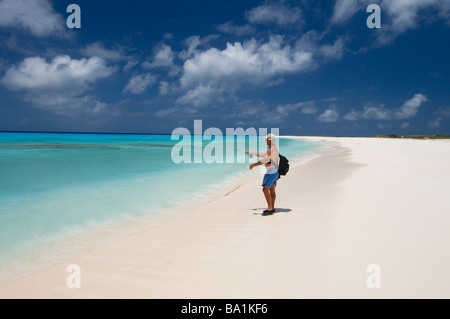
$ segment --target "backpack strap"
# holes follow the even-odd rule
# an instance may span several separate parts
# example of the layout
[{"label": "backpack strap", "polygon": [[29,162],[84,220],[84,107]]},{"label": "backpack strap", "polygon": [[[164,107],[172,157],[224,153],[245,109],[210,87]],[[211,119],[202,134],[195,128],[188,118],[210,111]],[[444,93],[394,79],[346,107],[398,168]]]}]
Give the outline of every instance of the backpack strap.
[{"label": "backpack strap", "polygon": [[273,163],[271,160],[269,162],[274,165],[277,170],[279,169],[280,157],[280,153],[279,156],[279,160],[278,164]]}]

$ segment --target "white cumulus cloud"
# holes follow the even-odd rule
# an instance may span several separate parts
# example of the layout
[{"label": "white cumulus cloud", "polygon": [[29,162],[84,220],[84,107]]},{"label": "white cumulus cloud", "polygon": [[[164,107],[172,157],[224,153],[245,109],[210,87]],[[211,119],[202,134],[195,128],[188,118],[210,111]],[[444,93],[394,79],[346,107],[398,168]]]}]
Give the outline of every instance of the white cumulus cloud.
[{"label": "white cumulus cloud", "polygon": [[182,96],[178,98],[176,102],[179,104],[187,104],[191,105],[195,107],[201,107],[207,105],[211,101],[220,97],[217,96],[223,93],[223,89],[214,87],[210,85],[205,84],[201,84],[189,90]]},{"label": "white cumulus cloud", "polygon": [[340,24],[344,23],[355,15],[358,10],[363,10],[364,6],[368,7],[366,6],[371,2],[367,0],[336,0],[334,7],[334,11],[331,19],[332,23],[336,24]]},{"label": "white cumulus cloud", "polygon": [[328,123],[338,122],[340,116],[334,104],[333,103],[330,107],[321,114],[319,116],[317,119],[319,122]]},{"label": "white cumulus cloud", "polygon": [[116,69],[108,67],[103,59],[97,57],[93,57],[88,59],[72,59],[69,55],[56,56],[53,60],[47,62],[44,58],[38,57],[32,57],[24,59],[19,65],[10,67],[0,81],[4,85],[12,91],[25,91],[23,98],[33,104],[34,106],[61,114],[75,115],[79,113],[91,112],[96,114],[105,109],[106,105],[92,97],[84,94],[93,84],[102,79],[109,77]]},{"label": "white cumulus cloud", "polygon": [[394,116],[395,118],[400,119],[406,119],[411,118],[417,115],[419,109],[422,104],[427,101],[427,99],[425,95],[421,94],[415,94],[413,98],[405,102],[399,109],[395,111]]},{"label": "white cumulus cloud", "polygon": [[266,3],[246,12],[246,16],[248,21],[255,24],[274,24],[280,26],[288,26],[297,24],[298,25],[303,23],[303,13],[301,9],[297,7],[291,7],[283,3]]},{"label": "white cumulus cloud", "polygon": [[291,104],[279,105],[276,108],[277,112],[281,114],[287,114],[287,115],[293,111],[300,110],[301,113],[306,114],[313,114],[317,112],[317,109],[314,101],[310,101],[306,102],[300,102],[295,104]]},{"label": "white cumulus cloud", "polygon": [[293,112],[297,111],[303,114],[307,115],[316,114],[317,110],[315,103],[315,101],[310,101],[306,102],[301,102],[293,104],[288,104],[280,105],[276,106],[275,111],[277,112],[270,111],[271,115],[271,121],[276,122],[280,122],[284,119],[290,116]]},{"label": "white cumulus cloud", "polygon": [[146,74],[141,74],[133,76],[129,81],[125,88],[124,87],[124,92],[131,93],[137,95],[144,93],[147,88],[153,85],[156,81],[156,77],[150,73],[144,73]]},{"label": "white cumulus cloud", "polygon": [[22,89],[29,90],[54,90],[58,89],[77,90],[87,88],[88,84],[94,82],[99,79],[107,77],[113,72],[112,68],[106,66],[104,60],[97,57],[93,57],[88,59],[83,59],[77,60],[65,55],[55,57],[50,63],[40,57],[32,57],[24,59],[18,66],[12,66],[1,80],[4,85],[13,90],[18,90]]},{"label": "white cumulus cloud", "polygon": [[319,34],[316,30],[311,30],[303,34],[301,38],[297,40],[296,45],[296,50],[304,50],[310,52],[315,56],[316,60],[319,59],[327,61],[333,60],[337,60],[341,59],[344,53],[345,49],[345,44],[347,40],[345,37],[339,37],[333,44],[325,43],[321,44],[322,39],[324,34]]},{"label": "white cumulus cloud", "polygon": [[434,120],[429,122],[428,121],[428,126],[433,129],[439,128],[443,119],[442,117],[439,117]]},{"label": "white cumulus cloud", "polygon": [[427,97],[424,95],[419,93],[414,95],[411,99],[406,101],[400,108],[392,109],[386,108],[385,104],[374,104],[368,103],[364,106],[362,111],[358,111],[354,109],[347,113],[343,118],[349,121],[356,121],[359,119],[369,119],[381,120],[408,119],[412,118],[417,115],[419,109],[423,103],[427,101]]},{"label": "white cumulus cloud", "polygon": [[261,88],[277,85],[284,82],[283,77],[292,74],[297,74],[314,70],[322,63],[333,60],[338,60],[342,58],[345,48],[345,38],[339,38],[333,43],[322,43],[323,36],[313,30],[304,34],[298,41],[291,44],[282,35],[271,35],[267,41],[258,41],[253,38],[243,42],[228,43],[224,49],[210,48],[203,50],[199,49],[201,42],[199,37],[190,37],[186,42],[188,49],[183,52],[182,56],[186,58],[180,80],[180,91],[183,95],[178,99],[178,103],[188,104],[191,102],[197,106],[205,105],[214,99],[216,101],[227,94],[233,96],[238,90]]},{"label": "white cumulus cloud", "polygon": [[363,111],[362,111],[360,116],[365,119],[387,120],[391,119],[392,115],[392,111],[386,108],[384,104],[373,104],[369,103],[364,106],[364,107]]},{"label": "white cumulus cloud", "polygon": [[192,58],[185,61],[183,69],[183,74],[180,80],[182,88],[189,90],[188,95],[192,96],[204,92],[213,97],[214,91],[223,91],[232,92],[245,86],[257,86],[265,84],[274,77],[285,74],[290,74],[309,70],[314,66],[312,53],[302,50],[298,50],[285,43],[282,36],[272,36],[267,43],[259,43],[254,39],[244,42],[228,43],[226,48],[222,50],[213,48],[203,51],[197,51]]},{"label": "white cumulus cloud", "polygon": [[67,35],[65,32],[66,22],[61,14],[56,13],[52,7],[51,3],[47,0],[2,0],[0,3],[0,27],[6,27],[18,29],[28,32],[34,36],[39,37],[53,36],[60,37]]},{"label": "white cumulus cloud", "polygon": [[170,46],[165,44],[161,44],[155,48],[153,56],[151,62],[147,61],[142,64],[144,68],[151,69],[163,69],[168,70],[170,76],[176,76],[179,72],[179,68],[174,61],[175,57],[175,53]]},{"label": "white cumulus cloud", "polygon": [[216,28],[218,31],[229,34],[234,34],[238,36],[242,36],[251,34],[255,32],[256,32],[256,28],[253,26],[249,24],[241,25],[237,25],[232,22],[233,21],[228,21],[228,22],[218,25]]},{"label": "white cumulus cloud", "polygon": [[412,29],[417,28],[423,21],[434,21],[436,17],[448,20],[450,16],[450,1],[446,0],[381,0],[377,1],[367,0],[336,0],[334,7],[334,11],[331,20],[332,24],[343,24],[350,20],[358,11],[365,12],[368,5],[372,3],[379,3],[382,13],[382,27],[376,34],[376,45],[380,46],[389,45],[400,35]]},{"label": "white cumulus cloud", "polygon": [[109,60],[113,61],[124,60],[128,58],[126,56],[119,47],[119,49],[108,49],[103,46],[100,42],[96,42],[91,44],[90,44],[80,50],[80,52],[84,55],[91,57],[95,56],[101,58],[105,60]]}]

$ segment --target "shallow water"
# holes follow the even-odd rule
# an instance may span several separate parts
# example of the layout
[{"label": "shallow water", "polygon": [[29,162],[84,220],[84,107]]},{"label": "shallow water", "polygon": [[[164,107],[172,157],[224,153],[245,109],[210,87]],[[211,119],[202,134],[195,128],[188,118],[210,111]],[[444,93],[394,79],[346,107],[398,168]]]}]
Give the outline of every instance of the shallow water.
[{"label": "shallow water", "polygon": [[[214,194],[226,184],[256,174],[248,170],[249,158],[242,154],[254,137],[247,137],[244,145],[231,148],[233,163],[191,164],[172,162],[171,153],[177,140],[172,141],[170,135],[88,134],[36,133],[0,133],[0,265],[0,282],[14,272],[11,268],[27,263],[26,269],[32,269],[29,260],[37,266],[57,261],[62,255],[52,257],[42,253],[67,240],[75,247],[84,234],[106,226],[117,225],[141,218],[151,219],[187,202]],[[280,152],[293,162],[311,154],[316,146],[296,139],[279,139]],[[213,142],[203,140],[203,146],[220,144],[220,139]],[[224,160],[231,147],[216,148],[222,151]],[[113,230],[100,233],[110,236]],[[91,244],[83,242],[84,249]],[[238,157],[246,162],[237,163]],[[261,152],[266,150],[250,149]]]}]

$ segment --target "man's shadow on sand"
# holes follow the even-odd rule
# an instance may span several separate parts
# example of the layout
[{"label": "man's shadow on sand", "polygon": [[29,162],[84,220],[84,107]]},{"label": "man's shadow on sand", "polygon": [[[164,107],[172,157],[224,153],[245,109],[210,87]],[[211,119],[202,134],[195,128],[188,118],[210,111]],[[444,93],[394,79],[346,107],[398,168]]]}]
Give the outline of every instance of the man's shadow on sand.
[{"label": "man's shadow on sand", "polygon": [[[275,213],[273,214],[284,213],[288,213],[292,211],[292,209],[288,208],[275,208]],[[257,211],[259,212],[254,212],[254,215],[261,215],[266,208],[254,208],[253,211]]]}]

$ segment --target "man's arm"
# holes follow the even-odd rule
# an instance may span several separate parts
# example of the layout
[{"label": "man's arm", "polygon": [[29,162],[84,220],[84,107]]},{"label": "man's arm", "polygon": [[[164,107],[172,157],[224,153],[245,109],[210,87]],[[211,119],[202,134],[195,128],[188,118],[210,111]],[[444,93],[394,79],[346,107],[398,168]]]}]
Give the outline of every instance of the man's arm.
[{"label": "man's arm", "polygon": [[269,163],[271,161],[270,156],[265,156],[265,157],[256,163],[250,165],[250,170],[251,170],[255,167],[261,165],[265,165]]},{"label": "man's arm", "polygon": [[259,153],[251,152],[249,151],[245,153],[249,155],[251,154],[254,155],[258,157],[266,157],[271,155],[271,149],[268,150],[268,151],[264,153]]},{"label": "man's arm", "polygon": [[258,157],[264,157],[263,155],[265,154],[263,153],[264,154],[254,152],[248,151],[246,152],[245,153],[249,155],[253,155]]},{"label": "man's arm", "polygon": [[249,166],[249,167],[251,171],[254,167],[259,166],[265,164],[260,161],[259,161],[255,163],[254,163]]}]

